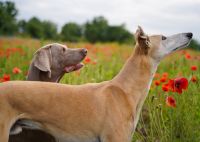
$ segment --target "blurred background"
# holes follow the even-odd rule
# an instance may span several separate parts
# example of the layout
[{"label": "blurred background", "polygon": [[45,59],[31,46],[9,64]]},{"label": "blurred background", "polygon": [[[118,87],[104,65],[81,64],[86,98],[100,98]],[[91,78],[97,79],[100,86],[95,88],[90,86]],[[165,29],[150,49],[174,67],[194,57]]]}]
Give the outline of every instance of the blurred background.
[{"label": "blurred background", "polygon": [[189,0],[168,0],[164,2],[159,0],[92,0],[50,0],[12,0],[10,1],[0,0],[0,36],[13,36],[30,37],[38,39],[43,39],[58,40],[74,42],[85,41],[94,43],[95,42],[110,42],[129,43],[133,41],[132,35],[139,24],[149,34],[162,34],[166,36],[176,33],[183,32],[194,32],[193,48],[198,48],[200,39],[200,0],[191,1]]},{"label": "blurred background", "polygon": [[[165,36],[183,32],[193,32],[194,38],[188,48],[178,51],[164,59],[160,64],[152,82],[149,93],[144,105],[136,131],[133,136],[133,142],[200,142],[200,72],[200,7],[200,0],[168,0],[164,1],[158,0],[14,0],[10,1],[0,0],[0,83],[11,80],[26,80],[28,69],[34,53],[37,49],[47,44],[54,42],[58,42],[66,45],[70,48],[87,48],[88,54],[84,61],[84,68],[66,75],[62,78],[61,83],[68,84],[82,84],[90,82],[99,82],[112,79],[120,70],[133,51],[134,43],[134,33],[138,25],[142,26],[144,30],[147,34],[162,34]],[[184,77],[188,82],[188,86],[181,94],[171,91],[167,86],[170,80],[179,80]]]}]

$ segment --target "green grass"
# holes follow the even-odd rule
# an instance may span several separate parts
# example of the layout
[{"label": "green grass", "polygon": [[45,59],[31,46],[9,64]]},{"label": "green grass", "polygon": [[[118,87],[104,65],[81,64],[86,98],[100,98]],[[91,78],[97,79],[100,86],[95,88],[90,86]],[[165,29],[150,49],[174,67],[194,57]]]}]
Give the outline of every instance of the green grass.
[{"label": "green grass", "polygon": [[[137,129],[133,136],[133,142],[139,141],[144,142],[200,142],[200,80],[194,83],[190,81],[188,89],[181,94],[161,91],[163,87],[152,84],[149,94],[144,106]],[[79,43],[63,43],[72,48],[76,47],[79,48],[86,47],[89,51],[89,56],[91,59],[91,63],[86,63],[84,68],[77,72],[70,73],[65,75],[61,82],[67,84],[81,84],[91,82],[99,82],[113,78],[119,71],[128,57],[132,53],[133,45],[120,45],[116,43],[99,44]],[[27,70],[34,53],[37,49],[46,44],[52,41],[39,41],[30,39],[6,38],[0,38],[0,79],[5,74],[10,74],[12,80],[25,80]],[[173,54],[162,61],[158,69],[157,73],[161,74],[165,72],[169,73],[169,78],[174,78],[180,76],[186,77],[190,80],[191,76],[193,75],[197,76],[197,79],[200,79],[200,52],[187,50],[186,52],[190,54],[192,58],[187,60],[181,51]],[[165,97],[172,94],[176,100],[176,108],[168,107],[165,102]],[[19,51],[13,51],[9,57],[5,57],[6,50],[16,48],[21,50]],[[11,70],[15,67],[22,69],[22,73],[18,74],[13,74]],[[191,71],[189,67],[195,64],[199,69],[196,71]],[[92,63],[96,61],[96,64]]]}]

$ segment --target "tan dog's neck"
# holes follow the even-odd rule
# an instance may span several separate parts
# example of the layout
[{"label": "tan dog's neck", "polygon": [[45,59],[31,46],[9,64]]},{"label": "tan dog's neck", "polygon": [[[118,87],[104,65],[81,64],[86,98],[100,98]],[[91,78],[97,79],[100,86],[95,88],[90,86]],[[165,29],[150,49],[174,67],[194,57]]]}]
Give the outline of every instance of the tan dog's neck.
[{"label": "tan dog's neck", "polygon": [[[151,58],[145,55],[141,55],[136,52],[134,52],[131,56],[126,62],[124,66],[117,76],[111,81],[116,82],[114,83],[119,84],[122,89],[128,94],[135,95],[133,96],[137,98],[140,97],[138,93],[142,93],[142,94],[147,91],[148,91],[149,87],[149,85],[151,82],[151,80],[157,68],[157,64],[152,62]],[[136,92],[137,91],[136,95],[134,92]]]},{"label": "tan dog's neck", "polygon": [[152,59],[144,54],[142,54],[146,52],[138,52],[137,49],[139,48],[135,47],[135,51],[132,55],[126,62],[124,66],[117,76],[112,80],[112,82],[122,89],[127,95],[131,96],[134,100],[133,109],[135,109],[136,113],[134,117],[135,119],[134,124],[134,128],[136,128],[137,120],[138,122],[140,112],[142,108],[142,106],[145,100],[147,95],[150,88],[150,85],[152,81],[154,75],[157,68],[158,63],[154,63]]}]

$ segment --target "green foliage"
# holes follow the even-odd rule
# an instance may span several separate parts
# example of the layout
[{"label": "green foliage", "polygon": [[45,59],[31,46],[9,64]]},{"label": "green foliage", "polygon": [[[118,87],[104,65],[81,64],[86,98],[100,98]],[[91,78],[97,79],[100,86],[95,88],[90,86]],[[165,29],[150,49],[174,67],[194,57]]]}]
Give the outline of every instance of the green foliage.
[{"label": "green foliage", "polygon": [[130,41],[130,39],[133,40],[133,35],[127,30],[126,30],[124,25],[118,26],[110,26],[105,18],[100,16],[101,17],[95,17],[91,22],[87,22],[85,25],[85,30],[84,35],[85,33],[85,38],[90,42],[94,43],[95,42],[111,42],[118,41],[120,43],[124,43]]},{"label": "green foliage", "polygon": [[42,22],[43,30],[43,38],[46,39],[56,39],[57,37],[57,28],[56,24],[52,23],[54,22],[48,21],[44,21]]},{"label": "green foliage", "polygon": [[124,25],[120,25],[122,26],[109,26],[108,30],[107,31],[107,40],[112,42],[115,41],[120,41],[118,42],[123,43],[132,42],[134,38],[133,37],[133,36],[129,31],[124,28]]},{"label": "green foliage", "polygon": [[15,4],[12,2],[7,1],[5,2],[1,2],[0,0],[0,35],[12,35],[17,32],[17,27],[16,20],[15,18],[18,12],[16,8],[15,9]]},{"label": "green foliage", "polygon": [[42,38],[43,36],[43,27],[42,23],[38,18],[34,17],[32,18],[27,22],[26,27],[26,31],[31,37],[36,38]]},{"label": "green foliage", "polygon": [[193,39],[190,44],[190,48],[196,50],[200,50],[200,44],[198,43],[199,42]]},{"label": "green foliage", "polygon": [[57,28],[56,24],[52,23],[54,22],[48,21],[40,21],[38,18],[34,17],[32,18],[27,22],[24,20],[20,20],[18,23],[18,29],[20,34],[22,35],[26,35],[30,36],[34,38],[43,39],[57,39],[58,35],[57,34]]},{"label": "green foliage", "polygon": [[93,43],[96,42],[100,41],[103,42],[107,41],[107,39],[105,39],[109,36],[107,35],[108,33],[108,28],[109,28],[107,20],[103,17],[98,17],[94,18],[91,22],[87,22],[85,26],[85,30],[84,32],[85,38],[89,41]]},{"label": "green foliage", "polygon": [[73,23],[69,23],[65,24],[62,28],[61,35],[62,40],[67,41],[75,42],[79,41],[82,35],[82,31],[81,26],[77,25],[79,24]]},{"label": "green foliage", "polygon": [[[189,60],[184,57],[184,54],[181,54],[181,50],[180,52],[175,53],[164,60],[159,66],[157,71],[160,75],[164,72],[169,72],[169,78],[173,78],[180,77],[180,72],[182,72],[181,76],[186,77],[189,81],[189,85],[188,89],[183,92],[182,94],[178,94],[173,92],[164,92],[162,89],[162,85],[156,86],[152,82],[152,86],[149,93],[142,113],[138,124],[136,133],[134,134],[133,141],[150,142],[200,142],[200,135],[199,131],[200,127],[199,122],[200,124],[200,105],[199,98],[200,100],[199,92],[200,80],[199,82],[200,77],[199,70],[200,67],[199,60]],[[174,96],[176,100],[176,108],[168,107],[165,103],[166,96],[170,96]],[[193,51],[187,52],[193,57],[200,55],[199,51]],[[195,72],[190,70],[191,65],[195,65],[199,68]],[[193,82],[190,80],[193,75],[198,78],[198,82]],[[157,80],[158,78],[154,79]]]},{"label": "green foliage", "polygon": [[18,26],[18,32],[21,33],[25,33],[26,31],[26,26],[27,22],[24,20],[19,20],[17,24]]}]

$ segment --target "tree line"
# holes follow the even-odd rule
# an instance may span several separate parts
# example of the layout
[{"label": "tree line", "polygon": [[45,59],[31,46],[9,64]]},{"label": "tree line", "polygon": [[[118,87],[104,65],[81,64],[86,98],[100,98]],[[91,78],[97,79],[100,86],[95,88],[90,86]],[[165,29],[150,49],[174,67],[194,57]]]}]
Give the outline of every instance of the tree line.
[{"label": "tree line", "polygon": [[4,2],[0,2],[0,35],[4,35],[9,36],[18,35],[22,36],[35,38],[40,39],[45,39],[60,40],[73,42],[84,41],[93,42],[91,43],[98,42],[114,42],[112,41],[123,43],[128,42],[133,40],[133,35],[126,29],[124,25],[111,26],[105,18],[101,16],[97,17],[90,21],[87,21],[84,25],[80,25],[74,22],[67,23],[62,27],[60,32],[58,32],[57,26],[54,22],[47,20],[42,21],[36,17],[33,17],[27,21],[25,20],[17,20],[16,17],[18,13],[18,11],[16,7],[14,2],[8,1]]}]

